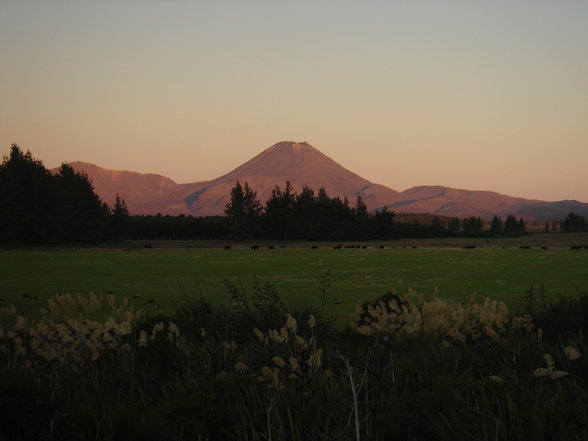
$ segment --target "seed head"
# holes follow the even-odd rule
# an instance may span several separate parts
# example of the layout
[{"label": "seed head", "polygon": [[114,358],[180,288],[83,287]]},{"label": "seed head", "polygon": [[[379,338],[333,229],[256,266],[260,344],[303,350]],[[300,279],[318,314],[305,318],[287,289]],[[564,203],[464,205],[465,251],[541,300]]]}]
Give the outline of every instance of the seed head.
[{"label": "seed head", "polygon": [[581,355],[579,351],[575,348],[571,346],[569,346],[564,349],[566,355],[569,360],[575,360],[581,357]]}]

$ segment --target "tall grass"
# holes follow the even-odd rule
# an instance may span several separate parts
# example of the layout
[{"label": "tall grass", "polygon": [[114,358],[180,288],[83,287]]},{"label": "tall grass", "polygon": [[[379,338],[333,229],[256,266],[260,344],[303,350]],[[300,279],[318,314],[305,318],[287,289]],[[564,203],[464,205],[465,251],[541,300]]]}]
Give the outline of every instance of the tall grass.
[{"label": "tall grass", "polygon": [[337,329],[323,311],[329,277],[325,277],[317,304],[286,306],[273,288],[255,279],[250,289],[226,283],[233,299],[226,305],[212,304],[202,297],[186,303],[169,315],[146,314],[134,310],[130,302],[102,296],[63,296],[52,298],[41,320],[31,320],[18,316],[13,308],[2,308],[4,328],[0,330],[0,440],[74,439],[81,440],[396,440],[580,440],[588,437],[588,367],[586,363],[586,327],[571,319],[564,332],[556,332],[554,314],[561,314],[561,322],[587,307],[585,297],[566,299],[535,314],[511,315],[504,304],[487,299],[462,304],[438,298],[425,302],[414,293],[391,293],[359,303],[346,329]]}]

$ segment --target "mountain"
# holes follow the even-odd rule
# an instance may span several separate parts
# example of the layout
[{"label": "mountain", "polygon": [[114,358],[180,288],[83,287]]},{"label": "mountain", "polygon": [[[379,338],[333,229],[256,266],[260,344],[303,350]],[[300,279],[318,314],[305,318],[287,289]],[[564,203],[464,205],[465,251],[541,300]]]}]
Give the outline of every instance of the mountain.
[{"label": "mountain", "polygon": [[265,201],[270,197],[272,189],[278,184],[283,190],[288,180],[296,191],[300,191],[305,185],[317,191],[323,186],[330,196],[338,196],[342,199],[347,197],[352,205],[356,202],[356,197],[360,195],[368,207],[376,207],[397,199],[400,193],[386,187],[374,184],[343,167],[306,142],[280,142],[268,148],[250,160],[228,173],[214,180],[202,183],[183,199],[190,212],[196,214],[220,214],[229,200],[230,191],[238,178],[241,183],[247,182],[257,193],[260,200]]},{"label": "mountain", "polygon": [[588,204],[572,200],[566,201],[550,202],[513,197],[489,191],[475,191],[449,188],[440,186],[416,186],[401,192],[402,200],[390,205],[389,209],[396,212],[427,213],[456,217],[477,216],[489,219],[496,215],[504,217],[510,214],[528,219],[549,220],[563,218],[571,212],[588,216]]},{"label": "mountain", "polygon": [[426,213],[457,217],[474,216],[489,218],[511,214],[529,219],[548,220],[564,218],[571,211],[588,217],[588,204],[575,201],[549,202],[519,198],[488,191],[476,191],[457,189],[440,186],[418,186],[399,192],[379,184],[375,184],[345,168],[306,142],[279,142],[228,173],[210,181],[179,184],[160,175],[108,170],[84,162],[75,162],[70,164],[74,169],[84,171],[92,180],[96,191],[106,203],[112,204],[117,193],[126,201],[131,214],[190,214],[198,216],[222,214],[232,189],[237,179],[255,189],[259,198],[263,203],[270,197],[272,189],[278,184],[283,190],[288,180],[297,192],[305,185],[317,191],[322,186],[330,196],[347,197],[351,205],[359,194],[370,210],[386,207],[391,211],[407,213]]},{"label": "mountain", "polygon": [[[167,196],[181,186],[172,180],[163,176],[156,174],[145,174],[129,171],[122,171],[105,169],[90,163],[75,161],[67,164],[79,172],[84,172],[91,180],[95,190],[102,200],[113,207],[117,194],[124,199],[131,213],[135,213],[140,212],[139,205],[146,201]],[[51,170],[52,173],[58,173],[59,167]]]}]

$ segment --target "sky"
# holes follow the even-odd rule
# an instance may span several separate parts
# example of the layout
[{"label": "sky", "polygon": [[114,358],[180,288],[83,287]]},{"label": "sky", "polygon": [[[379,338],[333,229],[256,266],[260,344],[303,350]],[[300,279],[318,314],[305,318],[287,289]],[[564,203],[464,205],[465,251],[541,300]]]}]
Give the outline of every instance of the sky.
[{"label": "sky", "polygon": [[400,191],[418,185],[437,185],[474,190],[490,190],[515,196],[548,200],[574,199],[588,201],[588,1],[471,0],[389,1],[300,0],[172,1],[0,1],[0,152],[5,156],[14,142],[50,167],[79,160],[112,169],[159,173],[180,183],[216,179],[278,141],[306,141],[348,169],[369,180]]}]

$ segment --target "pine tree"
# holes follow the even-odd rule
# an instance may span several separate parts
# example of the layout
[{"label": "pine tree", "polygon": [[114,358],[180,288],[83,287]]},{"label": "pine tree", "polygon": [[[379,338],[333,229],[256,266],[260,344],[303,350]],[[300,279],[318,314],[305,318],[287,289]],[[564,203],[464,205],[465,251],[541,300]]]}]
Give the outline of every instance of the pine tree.
[{"label": "pine tree", "polygon": [[587,231],[587,224],[585,216],[578,215],[574,213],[569,213],[565,219],[561,221],[561,231],[566,233],[577,232],[583,232]]},{"label": "pine tree", "polygon": [[490,230],[491,235],[495,235],[502,234],[504,229],[504,226],[501,218],[495,215],[491,223]]},{"label": "pine tree", "polygon": [[366,205],[363,201],[360,195],[357,196],[356,205],[353,214],[355,227],[354,236],[358,239],[368,239],[370,236],[370,223],[371,219],[370,214]]},{"label": "pine tree", "polygon": [[517,229],[518,234],[524,234],[526,230],[526,224],[523,218],[520,218],[518,224],[518,231]]},{"label": "pine tree", "polygon": [[380,210],[375,213],[373,218],[374,232],[374,238],[384,240],[389,239],[393,236],[394,230],[394,225],[393,221],[394,217],[394,212],[388,211],[385,205],[384,208]]},{"label": "pine tree", "polygon": [[453,217],[455,218],[451,218],[448,222],[448,229],[451,233],[455,234],[459,233],[459,232],[461,228],[461,222],[459,218]]},{"label": "pine tree", "polygon": [[483,225],[480,217],[469,216],[471,217],[464,218],[462,222],[462,227],[464,232],[469,233],[478,233],[482,231]]},{"label": "pine tree", "polygon": [[55,178],[61,201],[61,214],[60,218],[61,236],[65,241],[91,241],[101,239],[105,232],[109,211],[108,206],[100,200],[86,174],[77,172],[70,166],[63,163]]},{"label": "pine tree", "polygon": [[229,202],[225,207],[225,215],[229,224],[229,228],[232,236],[238,238],[251,238],[256,237],[259,229],[262,208],[260,202],[257,198],[257,192],[252,190],[246,182],[243,187],[237,179],[235,186],[231,191],[231,197]]},{"label": "pine tree", "polygon": [[311,240],[317,237],[316,229],[316,224],[318,220],[317,198],[315,197],[314,190],[307,186],[304,186],[301,192],[296,197],[294,204],[294,221],[295,239]]},{"label": "pine tree", "polygon": [[56,241],[59,222],[60,201],[56,194],[55,182],[50,172],[44,167],[42,162],[33,158],[29,150],[25,154],[16,144],[12,144],[9,156],[5,156],[0,168],[0,243],[43,243]]},{"label": "pine tree", "polygon": [[128,208],[125,201],[117,193],[114,207],[112,210],[110,218],[110,234],[113,239],[119,240],[128,239],[131,235],[131,228]]},{"label": "pine tree", "polygon": [[431,224],[431,228],[430,228],[432,235],[436,237],[440,235],[444,232],[444,226],[439,216],[434,216],[432,219]]},{"label": "pine tree", "polygon": [[521,218],[518,222],[514,215],[510,214],[507,218],[504,225],[504,231],[506,235],[513,236],[519,235],[524,233],[526,227],[523,219]]},{"label": "pine tree", "polygon": [[266,203],[263,218],[264,232],[267,237],[273,239],[291,239],[292,231],[293,206],[295,195],[289,180],[283,192],[278,185],[272,191],[270,198]]}]

